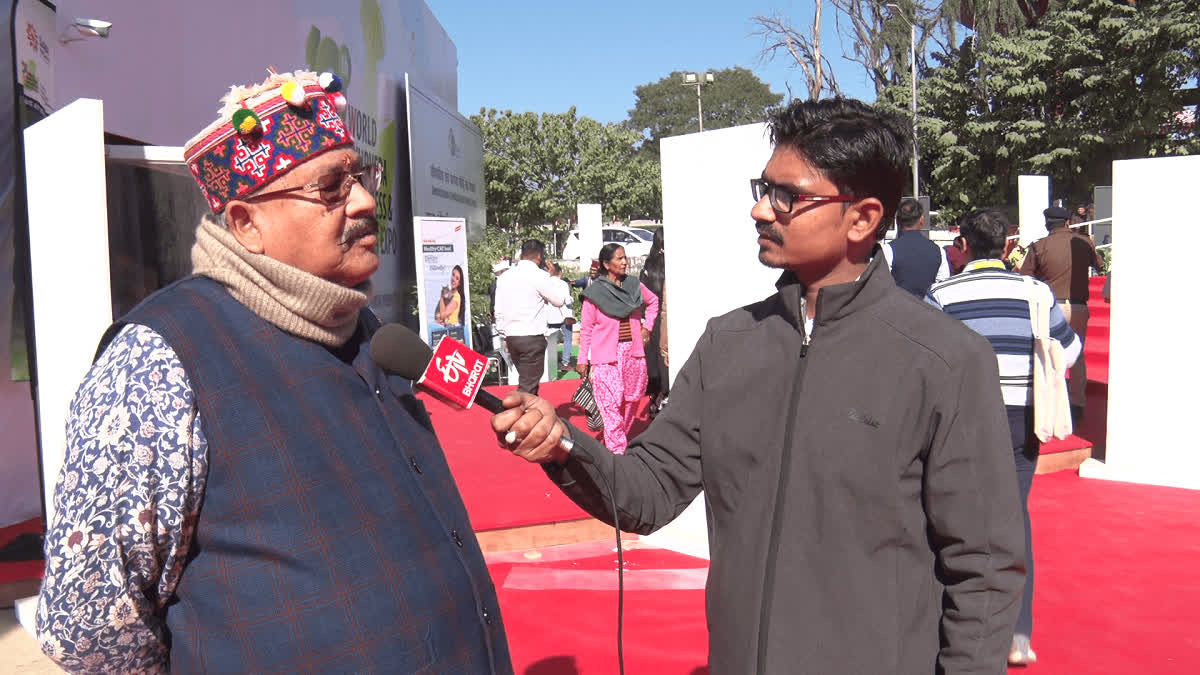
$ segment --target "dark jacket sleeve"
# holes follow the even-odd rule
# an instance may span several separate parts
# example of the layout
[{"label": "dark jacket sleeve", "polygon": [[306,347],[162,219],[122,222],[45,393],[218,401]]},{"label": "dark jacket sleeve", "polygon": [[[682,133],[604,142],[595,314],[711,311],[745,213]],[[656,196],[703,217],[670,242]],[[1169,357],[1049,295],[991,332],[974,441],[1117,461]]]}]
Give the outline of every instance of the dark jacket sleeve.
[{"label": "dark jacket sleeve", "polygon": [[979,337],[953,370],[954,384],[948,388],[944,410],[953,411],[939,420],[925,468],[924,500],[939,576],[944,585],[939,673],[1003,673],[1020,604],[1025,572],[1023,519],[1019,501],[1009,429],[1000,392],[996,360],[986,341]]},{"label": "dark jacket sleeve", "polygon": [[589,435],[573,427],[569,431],[579,450],[594,458],[595,464],[589,465],[571,459],[563,467],[547,466],[547,473],[566,495],[591,515],[613,525],[612,509],[604,479],[615,489],[620,528],[625,531],[648,534],[672,521],[691,503],[701,489],[701,465],[699,435],[701,345],[707,341],[704,336],[672,385],[670,403],[645,432],[632,441],[624,455],[615,455]]}]

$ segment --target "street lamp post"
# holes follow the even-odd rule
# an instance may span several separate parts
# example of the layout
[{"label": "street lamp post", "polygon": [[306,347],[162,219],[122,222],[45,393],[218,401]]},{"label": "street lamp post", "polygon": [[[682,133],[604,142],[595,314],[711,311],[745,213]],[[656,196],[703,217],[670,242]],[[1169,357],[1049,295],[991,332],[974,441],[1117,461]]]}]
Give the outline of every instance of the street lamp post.
[{"label": "street lamp post", "polygon": [[701,87],[705,84],[711,83],[715,80],[712,72],[699,73],[693,72],[683,74],[683,82],[684,86],[690,86],[694,85],[696,87],[699,127],[699,131],[703,133],[703,119],[701,93]]},{"label": "street lamp post", "polygon": [[889,3],[885,6],[896,10],[895,15],[902,19],[910,28],[910,53],[911,75],[911,105],[913,145],[913,155],[912,160],[913,198],[919,198],[919,160],[917,138],[917,69],[915,57],[916,29],[915,25],[904,16],[902,8],[894,3]]}]

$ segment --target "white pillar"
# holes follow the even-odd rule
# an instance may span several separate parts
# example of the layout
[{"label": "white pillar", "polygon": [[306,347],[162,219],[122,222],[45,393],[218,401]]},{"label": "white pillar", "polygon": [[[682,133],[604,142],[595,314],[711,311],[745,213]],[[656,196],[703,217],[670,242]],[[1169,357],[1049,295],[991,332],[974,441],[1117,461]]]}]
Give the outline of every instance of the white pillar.
[{"label": "white pillar", "polygon": [[110,286],[103,110],[102,102],[81,98],[24,131],[29,222],[29,238],[34,317],[39,427],[47,524],[53,520],[53,491],[65,454],[65,420],[75,391],[90,366],[98,341],[113,319]]},{"label": "white pillar", "polygon": [[577,205],[577,214],[581,256],[578,263],[585,272],[588,268],[592,260],[596,258],[603,244],[602,231],[602,219],[601,206],[597,204],[586,204],[582,203]]},{"label": "white pillar", "polygon": [[1045,176],[1034,176],[1020,175],[1018,179],[1019,223],[1019,243],[1025,246],[1047,235],[1043,211],[1049,206],[1049,178]]},{"label": "white pillar", "polygon": [[[749,180],[760,176],[773,151],[762,123],[662,139],[661,143],[668,314],[672,380],[687,360],[710,318],[772,295],[781,271],[765,267],[758,260],[757,234],[750,213],[753,203]],[[648,543],[698,557],[708,557],[707,521],[702,494],[677,519],[644,539]]]},{"label": "white pillar", "polygon": [[1113,164],[1112,206],[1115,277],[1112,284],[1107,451],[1104,464],[1090,459],[1081,469],[1082,476],[1200,489],[1200,453],[1189,423],[1195,417],[1195,383],[1200,381],[1200,356],[1190,343],[1197,323],[1186,302],[1187,290],[1195,286],[1195,272],[1193,266],[1163,261],[1164,231],[1153,224],[1180,223],[1180,197],[1193,194],[1200,171],[1200,156],[1120,160]]}]

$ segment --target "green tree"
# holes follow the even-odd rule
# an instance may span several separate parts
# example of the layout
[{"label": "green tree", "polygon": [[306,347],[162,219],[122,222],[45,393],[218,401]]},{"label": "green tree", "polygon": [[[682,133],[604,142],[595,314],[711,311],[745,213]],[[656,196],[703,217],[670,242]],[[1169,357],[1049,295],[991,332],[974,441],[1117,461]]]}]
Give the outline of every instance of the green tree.
[{"label": "green tree", "polygon": [[661,217],[661,183],[657,161],[636,153],[641,138],[636,132],[617,124],[605,124],[577,115],[574,106],[565,113],[519,113],[486,109],[471,118],[482,132],[484,144],[484,169],[489,225],[506,231],[510,247],[522,238],[536,233],[553,237],[566,233],[578,203],[599,203],[606,215],[624,217]]},{"label": "green tree", "polygon": [[[656,157],[658,152],[656,141],[661,138],[699,131],[699,118],[695,85],[683,85],[683,72],[674,72],[658,81],[641,85],[635,89],[636,104],[629,112],[628,126],[641,134],[651,142],[646,145]],[[701,87],[704,128],[710,130],[763,121],[770,109],[782,102],[783,96],[772,92],[767,84],[745,68],[735,67],[713,71],[714,81]]]},{"label": "green tree", "polygon": [[[920,83],[919,137],[926,183],[935,205],[954,215],[979,206],[1014,204],[1018,174],[1050,175],[1057,197],[1084,199],[1095,185],[1110,184],[1113,160],[1200,152],[1200,134],[1180,122],[1179,113],[1197,103],[1195,83],[1200,74],[1200,14],[1194,11],[1194,0],[1144,0],[1135,4],[1116,0],[1062,0],[1034,25],[1005,35],[998,34],[974,53],[969,39],[961,47],[938,56],[941,65],[928,71]],[[897,108],[903,94],[893,88],[880,97],[879,106]]]}]

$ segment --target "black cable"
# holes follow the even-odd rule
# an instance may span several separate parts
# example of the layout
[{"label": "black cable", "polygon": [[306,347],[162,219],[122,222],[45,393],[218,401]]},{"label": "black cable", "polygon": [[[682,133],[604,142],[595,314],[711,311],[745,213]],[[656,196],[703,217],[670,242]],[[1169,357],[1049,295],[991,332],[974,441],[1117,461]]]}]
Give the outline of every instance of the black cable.
[{"label": "black cable", "polygon": [[[618,599],[617,622],[617,650],[619,671],[620,675],[624,675],[623,642],[623,593],[624,589],[623,578],[624,565],[623,560],[623,551],[618,512],[614,490],[602,471],[597,470],[596,474],[602,481],[610,498],[616,542],[616,550],[618,558]],[[615,463],[614,465],[614,483],[615,481]]]}]

